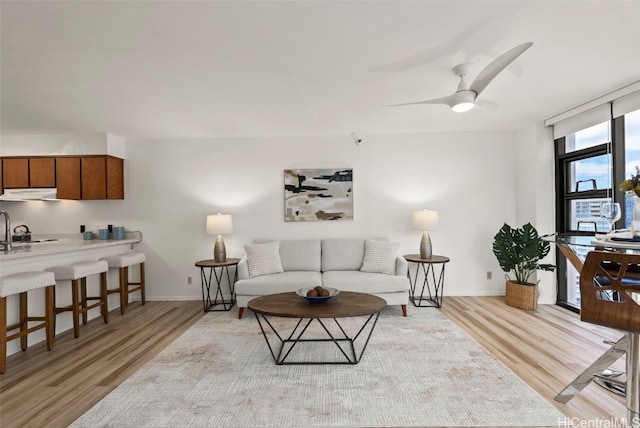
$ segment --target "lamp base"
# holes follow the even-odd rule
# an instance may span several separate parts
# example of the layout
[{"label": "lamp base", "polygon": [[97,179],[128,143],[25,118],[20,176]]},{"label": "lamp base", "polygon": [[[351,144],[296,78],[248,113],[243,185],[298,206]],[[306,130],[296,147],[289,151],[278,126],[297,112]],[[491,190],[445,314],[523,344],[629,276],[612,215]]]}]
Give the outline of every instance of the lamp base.
[{"label": "lamp base", "polygon": [[432,256],[432,247],[430,237],[428,231],[424,231],[421,239],[420,246],[420,257],[423,259],[430,259]]},{"label": "lamp base", "polygon": [[221,235],[218,235],[215,242],[214,249],[214,261],[217,262],[225,262],[226,260],[226,250],[224,242]]}]

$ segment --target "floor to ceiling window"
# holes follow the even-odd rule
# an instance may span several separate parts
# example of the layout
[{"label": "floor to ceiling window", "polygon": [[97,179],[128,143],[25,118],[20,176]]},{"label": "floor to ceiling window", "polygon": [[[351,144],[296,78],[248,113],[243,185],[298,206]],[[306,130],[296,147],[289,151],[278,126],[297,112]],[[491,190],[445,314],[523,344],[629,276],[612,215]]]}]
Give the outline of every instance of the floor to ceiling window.
[{"label": "floor to ceiling window", "polygon": [[[636,174],[636,167],[640,167],[640,109],[624,115],[624,133],[625,149],[624,153],[625,163],[624,167],[625,171],[624,177],[628,177],[633,174]],[[626,208],[626,214],[624,217],[624,227],[629,229],[632,219],[632,210],[638,198],[632,193],[625,193],[623,202]]]},{"label": "floor to ceiling window", "polygon": [[[556,229],[557,233],[586,234],[605,233],[610,231],[612,226],[602,215],[603,204],[617,201],[621,206],[622,216],[612,227],[616,229],[630,228],[633,208],[637,200],[637,196],[618,190],[618,184],[636,172],[636,167],[640,167],[640,109],[616,115],[610,103],[600,112],[610,116],[605,120],[594,121],[592,117],[581,126],[574,123],[557,132],[563,135],[555,135],[556,161],[556,190],[557,200]],[[579,281],[579,274],[558,251],[558,304],[574,309],[578,309],[580,304]],[[587,249],[581,255],[576,247],[577,252],[580,257],[586,256]]]}]

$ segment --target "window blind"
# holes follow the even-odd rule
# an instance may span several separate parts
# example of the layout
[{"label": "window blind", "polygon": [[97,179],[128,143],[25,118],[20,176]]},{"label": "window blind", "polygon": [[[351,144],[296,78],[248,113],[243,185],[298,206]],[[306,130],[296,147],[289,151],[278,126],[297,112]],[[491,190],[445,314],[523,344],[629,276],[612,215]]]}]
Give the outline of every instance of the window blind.
[{"label": "window blind", "polygon": [[624,96],[613,101],[612,106],[613,118],[619,117],[636,110],[640,109],[640,91],[637,91],[630,94]]},{"label": "window blind", "polygon": [[553,126],[553,132],[554,140],[623,115],[635,110],[640,109],[640,80],[615,91],[550,118],[544,121],[546,126]]},{"label": "window blind", "polygon": [[610,104],[607,103],[583,112],[563,120],[561,120],[553,124],[553,129],[554,139],[560,138],[609,120],[611,119],[611,113]]}]

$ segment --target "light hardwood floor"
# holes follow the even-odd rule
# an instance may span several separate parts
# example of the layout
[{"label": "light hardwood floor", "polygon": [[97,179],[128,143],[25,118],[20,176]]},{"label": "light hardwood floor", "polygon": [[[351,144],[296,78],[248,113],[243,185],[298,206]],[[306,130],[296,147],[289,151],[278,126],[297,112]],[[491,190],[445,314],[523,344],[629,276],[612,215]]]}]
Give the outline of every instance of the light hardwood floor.
[{"label": "light hardwood floor", "polygon": [[[624,397],[609,392],[592,382],[582,392],[565,404],[554,401],[554,397],[610,347],[602,341],[617,341],[624,334],[615,330],[581,322],[579,315],[555,305],[538,305],[537,311],[525,311],[505,305],[503,297],[453,297],[445,299],[442,310],[445,315],[466,331],[477,341],[548,401],[569,418],[579,418],[584,421],[610,421],[615,418],[619,421],[626,416],[626,406]],[[624,358],[620,358],[612,367],[624,371]]]},{"label": "light hardwood floor", "polygon": [[[135,303],[129,307],[124,317],[113,311],[107,325],[96,319],[81,328],[80,339],[74,339],[71,331],[57,336],[54,350],[48,353],[43,345],[35,345],[26,352],[9,357],[6,373],[0,376],[0,426],[5,427],[57,427],[69,424],[118,385],[203,316],[201,302],[148,302],[145,306]],[[508,367],[569,418],[577,417],[583,420],[608,420],[625,417],[624,399],[592,384],[566,405],[553,401],[553,397],[606,349],[603,340],[616,340],[621,336],[619,332],[582,323],[576,314],[552,305],[541,305],[536,312],[526,312],[505,306],[503,297],[445,297],[442,312],[466,331]],[[438,309],[410,307],[409,311]],[[618,368],[624,368],[622,358],[618,363]]]}]

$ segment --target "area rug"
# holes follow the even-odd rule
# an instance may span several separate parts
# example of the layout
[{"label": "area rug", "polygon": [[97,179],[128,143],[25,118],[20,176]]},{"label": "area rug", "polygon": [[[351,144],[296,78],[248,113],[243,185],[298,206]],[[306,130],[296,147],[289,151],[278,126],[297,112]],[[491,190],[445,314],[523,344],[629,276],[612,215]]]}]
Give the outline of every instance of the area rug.
[{"label": "area rug", "polygon": [[[387,308],[381,315],[359,365],[300,365],[280,366],[275,364],[252,312],[246,310],[244,319],[237,320],[236,311],[208,313],[173,343],[78,419],[72,426],[79,427],[400,427],[447,426],[557,426],[563,415],[435,308],[410,308],[409,317],[402,317],[398,308]],[[311,343],[297,349],[303,355],[330,355],[336,347]],[[358,328],[357,319],[347,321],[345,329]],[[282,328],[292,320],[275,319],[276,327]]]}]

